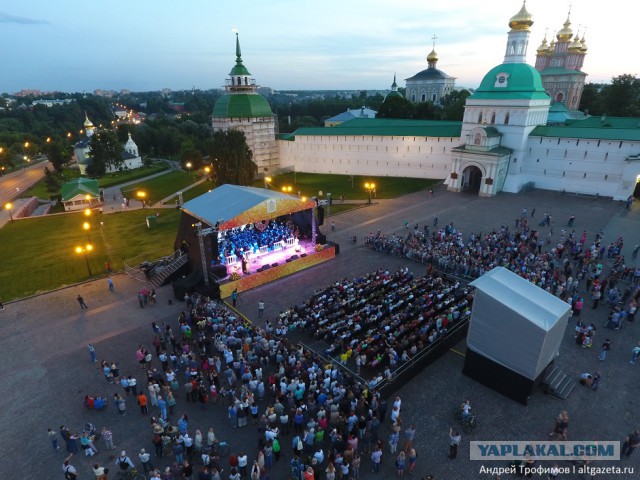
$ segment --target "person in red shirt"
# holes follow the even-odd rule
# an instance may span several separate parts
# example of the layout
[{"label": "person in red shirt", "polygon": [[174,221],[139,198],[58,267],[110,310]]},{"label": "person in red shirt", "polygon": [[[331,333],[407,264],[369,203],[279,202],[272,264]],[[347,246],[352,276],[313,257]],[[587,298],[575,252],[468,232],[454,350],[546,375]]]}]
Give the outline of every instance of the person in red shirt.
[{"label": "person in red shirt", "polygon": [[231,468],[236,468],[237,470],[238,464],[238,460],[237,456],[233,453],[232,452],[229,456],[229,464]]}]

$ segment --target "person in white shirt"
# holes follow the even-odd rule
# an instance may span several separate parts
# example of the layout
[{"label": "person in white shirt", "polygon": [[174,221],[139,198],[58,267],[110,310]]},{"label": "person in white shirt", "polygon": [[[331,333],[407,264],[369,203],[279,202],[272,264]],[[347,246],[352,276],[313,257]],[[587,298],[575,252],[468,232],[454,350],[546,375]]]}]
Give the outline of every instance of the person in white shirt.
[{"label": "person in white shirt", "polygon": [[129,468],[133,469],[135,467],[133,463],[129,457],[127,456],[126,451],[123,450],[118,458],[116,459],[115,464],[119,466],[121,470],[128,470]]},{"label": "person in white shirt", "polygon": [[247,472],[247,470],[248,458],[246,454],[242,452],[240,452],[237,458],[238,462],[238,466],[239,472],[242,477],[246,476]]},{"label": "person in white shirt", "polygon": [[314,454],[314,458],[317,460],[318,464],[322,464],[324,460],[324,453],[322,449],[323,448],[318,448],[318,449]]},{"label": "person in white shirt", "polygon": [[68,456],[67,456],[63,463],[63,464],[62,468],[66,479],[66,473],[77,476],[77,471],[74,466],[70,464],[70,460],[73,455],[73,453],[72,453]]},{"label": "person in white shirt", "polygon": [[141,449],[139,454],[138,455],[143,467],[143,471],[146,473],[152,470],[154,470],[154,466],[153,465],[150,461],[150,454],[145,451],[145,449]]}]

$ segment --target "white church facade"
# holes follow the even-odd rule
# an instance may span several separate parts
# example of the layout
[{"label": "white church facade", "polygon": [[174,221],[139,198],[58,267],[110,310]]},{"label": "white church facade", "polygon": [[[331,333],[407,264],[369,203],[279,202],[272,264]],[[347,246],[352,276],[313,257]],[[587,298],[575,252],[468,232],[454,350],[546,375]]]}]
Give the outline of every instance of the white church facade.
[{"label": "white church facade", "polygon": [[[483,196],[493,196],[500,192],[518,192],[532,184],[537,188],[610,197],[619,201],[640,193],[640,118],[590,117],[566,110],[563,99],[571,106],[575,106],[575,95],[560,95],[549,91],[559,87],[548,68],[543,74],[525,62],[532,20],[524,5],[511,20],[504,60],[486,74],[479,88],[466,100],[463,122],[375,119],[355,119],[329,128],[301,128],[292,133],[278,135],[279,165],[281,169],[294,169],[299,172],[429,178],[442,179],[451,192],[471,191]],[[569,42],[571,32],[566,29],[558,33],[558,42]],[[585,75],[573,75],[581,91]],[[566,75],[563,89],[570,90]],[[547,90],[555,96],[553,105]],[[582,38],[582,54],[587,51]],[[578,66],[582,66],[583,54]]]},{"label": "white church facade", "polygon": [[[95,133],[95,127],[85,114],[84,131],[85,129],[85,137],[74,145],[74,156],[81,174],[85,177],[88,173],[88,167],[92,161],[90,154],[90,139]],[[121,161],[115,165],[110,164],[106,166],[106,173],[113,173],[117,171],[135,169],[144,166],[136,144],[129,133],[127,142],[125,144],[121,153]]]}]

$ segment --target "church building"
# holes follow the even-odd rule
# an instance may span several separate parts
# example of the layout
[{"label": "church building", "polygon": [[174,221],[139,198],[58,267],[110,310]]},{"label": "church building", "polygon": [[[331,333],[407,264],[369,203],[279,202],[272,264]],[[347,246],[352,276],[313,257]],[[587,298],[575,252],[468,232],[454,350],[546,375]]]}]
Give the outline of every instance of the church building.
[{"label": "church building", "polygon": [[450,76],[435,67],[439,58],[435,50],[435,42],[436,38],[434,35],[432,51],[426,56],[428,68],[419,72],[410,78],[405,79],[406,85],[406,99],[413,103],[430,102],[437,105],[441,104],[445,96],[452,92],[455,86],[455,77]]},{"label": "church building", "polygon": [[[292,133],[278,136],[280,168],[302,172],[428,178],[442,179],[450,191],[492,196],[502,191],[515,193],[532,187],[557,191],[611,197],[616,200],[626,200],[630,195],[640,196],[640,118],[589,117],[577,111],[586,75],[581,70],[587,49],[583,38],[573,37],[568,19],[549,47],[545,42],[538,48],[535,68],[525,62],[533,21],[524,3],[519,12],[510,19],[506,48],[502,62],[487,72],[478,88],[467,98],[462,122],[420,120],[354,119],[329,128],[301,128]],[[439,102],[455,79],[435,69],[438,58],[434,48],[428,58],[429,68],[407,79],[407,100]]]},{"label": "church building", "polygon": [[[81,175],[86,176],[88,173],[88,166],[92,163],[92,159],[90,155],[90,139],[97,132],[94,126],[85,113],[85,120],[84,124],[85,136],[74,145],[74,157],[78,165]],[[118,171],[135,169],[143,166],[143,162],[137,147],[129,132],[127,141],[121,153],[121,161],[116,165],[107,165],[106,172],[111,173]]]}]

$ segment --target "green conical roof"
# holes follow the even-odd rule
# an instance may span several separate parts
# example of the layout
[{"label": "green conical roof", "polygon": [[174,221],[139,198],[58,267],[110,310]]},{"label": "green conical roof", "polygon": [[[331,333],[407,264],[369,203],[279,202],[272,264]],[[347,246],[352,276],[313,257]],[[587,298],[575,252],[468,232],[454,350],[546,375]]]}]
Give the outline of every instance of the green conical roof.
[{"label": "green conical roof", "polygon": [[250,73],[244,65],[241,56],[241,52],[238,33],[236,33],[236,63],[230,72],[230,75],[251,75]]}]

